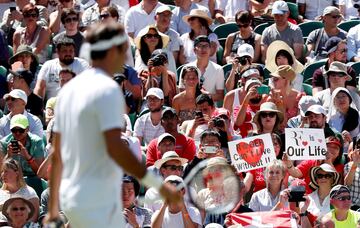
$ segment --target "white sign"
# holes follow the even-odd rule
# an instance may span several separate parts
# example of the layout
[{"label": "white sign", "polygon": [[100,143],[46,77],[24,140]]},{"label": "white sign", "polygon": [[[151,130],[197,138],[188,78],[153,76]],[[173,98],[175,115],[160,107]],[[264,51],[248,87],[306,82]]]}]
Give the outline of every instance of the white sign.
[{"label": "white sign", "polygon": [[238,172],[242,172],[246,171],[260,168],[264,167],[276,158],[274,148],[270,134],[264,134],[255,136],[233,141],[228,142],[230,155],[231,157],[232,163],[236,168]]},{"label": "white sign", "polygon": [[285,128],[285,150],[290,160],[321,160],[325,159],[327,150],[324,133],[323,129],[296,128],[295,128]]}]

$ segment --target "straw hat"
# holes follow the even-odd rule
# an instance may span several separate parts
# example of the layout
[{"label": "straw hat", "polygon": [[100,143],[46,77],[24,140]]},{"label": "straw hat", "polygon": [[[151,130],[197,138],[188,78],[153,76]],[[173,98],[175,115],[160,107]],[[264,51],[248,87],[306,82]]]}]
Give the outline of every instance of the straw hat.
[{"label": "straw hat", "polygon": [[2,208],[2,214],[9,220],[11,220],[9,215],[8,213],[8,209],[11,204],[16,200],[20,200],[24,202],[28,207],[30,211],[27,219],[28,222],[33,215],[34,215],[35,211],[35,209],[32,203],[26,199],[22,197],[13,197],[15,198],[11,198],[7,200],[6,200]]},{"label": "straw hat", "polygon": [[261,105],[259,110],[258,110],[253,118],[253,122],[257,124],[258,126],[259,122],[259,117],[262,112],[275,112],[277,116],[278,120],[279,118],[279,123],[282,123],[284,116],[282,112],[278,110],[278,109],[275,103],[271,102],[266,102],[262,104]]},{"label": "straw hat", "polygon": [[200,9],[192,9],[189,14],[189,15],[182,16],[184,17],[182,18],[185,23],[189,24],[188,22],[189,18],[193,17],[197,17],[205,19],[208,23],[208,27],[209,26],[212,24],[212,20],[205,11],[204,11]]},{"label": "straw hat", "polygon": [[171,160],[177,160],[181,162],[181,165],[183,165],[188,162],[188,159],[179,157],[179,155],[174,151],[169,151],[164,153],[161,159],[157,160],[154,164],[155,167],[159,169],[160,169],[163,164]]},{"label": "straw hat", "polygon": [[310,187],[314,188],[315,189],[319,188],[319,186],[316,181],[316,174],[320,169],[328,173],[333,173],[334,177],[333,180],[332,187],[338,184],[340,176],[338,172],[335,169],[335,168],[328,164],[324,163],[319,166],[315,167],[312,167],[310,170]]},{"label": "straw hat", "polygon": [[290,81],[293,81],[295,79],[296,75],[296,74],[292,67],[288,65],[280,65],[282,66],[278,66],[276,71],[270,74],[270,75],[274,77],[286,79]]},{"label": "straw hat", "polygon": [[150,25],[148,26],[147,26],[141,30],[140,31],[136,37],[135,40],[135,45],[137,49],[141,50],[141,38],[148,33],[150,29],[154,29],[159,34],[161,38],[163,43],[163,47],[160,48],[165,48],[168,44],[170,40],[169,36],[159,31],[158,30],[155,26],[156,25]]},{"label": "straw hat", "polygon": [[266,68],[271,72],[272,72],[276,71],[278,67],[276,63],[276,57],[277,53],[281,50],[284,50],[288,52],[291,56],[293,61],[293,65],[292,66],[294,70],[296,73],[300,73],[304,70],[304,66],[297,60],[291,47],[287,45],[288,44],[283,41],[278,40],[273,42],[269,45],[269,46],[266,53],[267,59],[266,57],[265,64]]}]

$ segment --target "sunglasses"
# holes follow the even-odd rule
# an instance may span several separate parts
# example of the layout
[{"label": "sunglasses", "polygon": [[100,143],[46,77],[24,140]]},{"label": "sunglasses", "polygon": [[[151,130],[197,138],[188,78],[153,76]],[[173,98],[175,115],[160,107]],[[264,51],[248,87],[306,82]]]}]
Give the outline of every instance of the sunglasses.
[{"label": "sunglasses", "polygon": [[336,19],[338,19],[342,17],[339,15],[332,15],[331,18]]},{"label": "sunglasses", "polygon": [[105,13],[107,14],[100,14],[99,18],[100,16],[100,19],[105,19],[111,16],[109,15],[111,14]]},{"label": "sunglasses", "polygon": [[329,174],[317,174],[316,177],[318,179],[322,179],[323,178],[328,179],[333,178],[333,175]]},{"label": "sunglasses", "polygon": [[192,21],[198,18],[196,17],[191,17],[187,20],[190,21]]},{"label": "sunglasses", "polygon": [[351,196],[349,195],[350,196],[345,196],[334,198],[340,201],[346,201],[351,200]]},{"label": "sunglasses", "polygon": [[4,100],[6,101],[11,101],[9,100],[14,101],[15,101],[19,98],[9,97]]},{"label": "sunglasses", "polygon": [[19,133],[23,134],[25,131],[25,129],[19,128],[14,128],[10,130],[12,131],[10,132],[15,133]]},{"label": "sunglasses", "polygon": [[147,39],[155,38],[159,39],[160,37],[160,35],[156,34],[146,34],[144,37]]},{"label": "sunglasses", "polygon": [[236,25],[240,28],[244,28],[249,27],[250,24],[248,23],[246,24],[238,24]]},{"label": "sunglasses", "polygon": [[26,209],[26,207],[14,207],[10,209],[13,211],[25,211]]},{"label": "sunglasses", "polygon": [[78,17],[70,17],[65,19],[65,23],[78,22],[79,21]]},{"label": "sunglasses", "polygon": [[260,115],[262,118],[271,117],[269,118],[274,118],[276,115],[277,114],[273,112],[265,113],[267,112],[264,112],[260,113]]},{"label": "sunglasses", "polygon": [[36,13],[25,13],[22,15],[26,18],[33,17],[33,18],[37,18],[38,16],[38,14]]},{"label": "sunglasses", "polygon": [[172,171],[183,171],[183,166],[169,165],[164,165],[163,168],[168,169],[170,169]]}]

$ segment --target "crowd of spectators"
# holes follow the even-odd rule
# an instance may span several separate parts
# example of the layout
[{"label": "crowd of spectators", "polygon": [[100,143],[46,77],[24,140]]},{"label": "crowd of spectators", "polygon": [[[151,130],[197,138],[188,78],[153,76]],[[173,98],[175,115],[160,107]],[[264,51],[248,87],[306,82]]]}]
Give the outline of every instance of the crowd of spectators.
[{"label": "crowd of spectators", "polygon": [[[185,187],[184,178],[204,159],[215,159],[232,165],[228,142],[262,134],[270,134],[276,157],[268,166],[237,174],[240,180],[239,203],[230,213],[290,210],[297,215],[298,227],[360,227],[360,147],[360,98],[359,94],[360,23],[344,31],[338,24],[360,20],[360,4],[353,0],[325,1],[321,0],[288,2],[280,0],[141,0],[15,0],[0,0],[0,157],[1,161],[0,226],[23,227],[40,227],[46,214],[49,195],[47,184],[51,167],[51,147],[57,94],[72,78],[92,66],[89,56],[89,45],[85,39],[88,27],[93,24],[115,21],[123,25],[128,36],[127,62],[113,78],[123,93],[126,107],[113,107],[124,110],[125,129],[122,138],[139,160],[150,170],[161,176],[164,182],[181,186],[182,200],[180,204],[164,203],[156,189],[144,189],[134,177],[125,175],[122,180],[117,180],[122,186],[121,195],[127,227],[213,227],[230,225],[227,213],[215,216],[196,206],[191,199],[192,189]],[[307,160],[291,161],[285,151],[285,128],[314,128],[323,130],[326,140],[326,158],[322,160]],[[305,201],[295,205],[289,199],[291,189],[299,184],[306,188]],[[214,28],[227,25],[226,36],[221,38]],[[260,33],[254,27],[264,22],[269,25]],[[316,65],[310,76],[305,74],[307,68]],[[304,30],[306,23],[314,26],[310,32]],[[72,223],[62,213],[62,218],[67,226]],[[238,29],[234,32],[229,26],[235,24]]]}]

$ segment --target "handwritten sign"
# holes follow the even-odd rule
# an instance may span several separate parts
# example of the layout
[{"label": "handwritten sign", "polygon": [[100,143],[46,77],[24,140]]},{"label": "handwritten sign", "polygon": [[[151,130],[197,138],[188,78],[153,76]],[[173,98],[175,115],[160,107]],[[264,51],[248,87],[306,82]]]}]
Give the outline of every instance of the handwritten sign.
[{"label": "handwritten sign", "polygon": [[255,136],[234,141],[228,142],[230,155],[231,157],[232,163],[236,168],[238,172],[242,172],[246,171],[260,168],[264,167],[276,158],[275,152],[270,134],[265,134],[261,135]]},{"label": "handwritten sign", "polygon": [[325,159],[326,154],[327,150],[324,133],[324,129],[294,128],[285,128],[285,150],[290,160],[320,160]]}]

